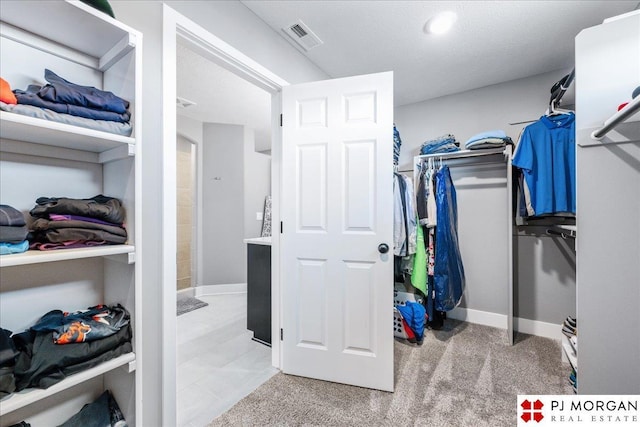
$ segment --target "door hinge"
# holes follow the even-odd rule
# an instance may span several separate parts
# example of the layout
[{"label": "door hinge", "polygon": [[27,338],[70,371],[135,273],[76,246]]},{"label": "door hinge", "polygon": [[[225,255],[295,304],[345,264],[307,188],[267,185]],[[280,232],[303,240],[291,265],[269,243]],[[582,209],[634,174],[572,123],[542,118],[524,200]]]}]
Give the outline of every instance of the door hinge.
[{"label": "door hinge", "polygon": [[280,225],[280,233],[283,234],[283,223],[281,220]]},{"label": "door hinge", "polygon": [[281,327],[280,332],[280,340],[283,341],[283,330]]},{"label": "door hinge", "polygon": [[280,127],[284,126],[283,125],[283,116],[284,115],[280,114]]}]

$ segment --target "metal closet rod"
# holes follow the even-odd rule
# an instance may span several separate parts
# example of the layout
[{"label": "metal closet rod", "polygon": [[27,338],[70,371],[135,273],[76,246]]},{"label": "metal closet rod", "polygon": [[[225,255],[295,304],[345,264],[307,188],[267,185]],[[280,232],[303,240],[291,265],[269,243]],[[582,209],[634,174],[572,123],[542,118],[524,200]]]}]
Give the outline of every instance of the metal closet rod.
[{"label": "metal closet rod", "polygon": [[465,150],[453,152],[445,153],[439,153],[423,155],[415,156],[420,159],[424,159],[433,158],[438,160],[442,159],[443,161],[451,159],[478,157],[483,156],[488,156],[501,154],[505,155],[506,147],[501,147],[497,149],[473,150]]},{"label": "metal closet rod", "polygon": [[640,96],[636,96],[631,102],[611,117],[606,121],[604,123],[602,127],[596,130],[591,134],[591,138],[595,140],[601,140],[605,135],[632,115],[638,111],[640,111]]}]

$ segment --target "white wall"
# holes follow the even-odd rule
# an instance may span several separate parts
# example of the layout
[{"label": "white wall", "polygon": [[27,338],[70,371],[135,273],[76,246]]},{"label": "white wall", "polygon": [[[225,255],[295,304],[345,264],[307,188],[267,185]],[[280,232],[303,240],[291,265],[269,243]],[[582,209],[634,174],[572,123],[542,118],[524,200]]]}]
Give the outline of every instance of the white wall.
[{"label": "white wall", "polygon": [[263,213],[265,197],[271,194],[271,156],[256,151],[258,147],[254,137],[254,130],[245,127],[244,154],[244,208],[245,212],[244,233],[244,238],[260,237],[262,228],[262,220],[256,220],[256,213]]},{"label": "white wall", "polygon": [[242,283],[246,283],[246,249],[243,241],[244,235],[244,142],[245,134],[243,126],[226,124],[204,123],[202,158],[203,167],[202,176],[203,196],[202,200],[203,224],[202,232],[203,248],[203,272],[202,285],[212,285]]},{"label": "white wall", "polygon": [[182,116],[179,113],[177,116],[177,133],[192,141],[197,145],[201,145],[203,138],[203,123],[197,120],[188,117]]},{"label": "white wall", "polygon": [[[413,156],[418,155],[420,146],[426,140],[448,133],[453,133],[463,146],[468,138],[479,132],[495,129],[503,129],[516,143],[521,130],[528,124],[508,125],[512,123],[538,119],[548,107],[551,86],[571,70],[561,70],[527,78],[490,86],[462,93],[395,108],[395,122],[402,139],[400,169],[411,169]],[[514,268],[514,316],[523,318],[558,324],[568,315],[575,315],[576,299],[575,276],[575,254],[570,250],[560,249],[556,238],[540,237],[544,230],[537,229],[538,234],[517,237],[514,247],[514,253],[517,264]],[[462,305],[468,308],[506,314],[496,302],[496,296],[504,292],[504,284],[482,281],[483,290],[469,289]],[[464,259],[465,248],[484,248],[494,237],[487,234],[480,223],[471,227],[463,226],[473,219],[461,210],[459,237]],[[491,278],[497,265],[490,263],[473,270],[477,273]],[[458,190],[459,210],[467,197],[473,197],[472,190],[462,188]],[[571,93],[568,93],[563,105],[572,104]],[[477,264],[471,254],[466,256],[470,265]],[[469,285],[479,278],[467,277]],[[483,177],[478,176],[477,182],[481,182]]]},{"label": "white wall", "polygon": [[[488,130],[501,129],[516,142],[520,132],[526,124],[512,126],[508,123],[539,119],[548,107],[551,86],[571,70],[560,70],[527,78],[489,86],[453,95],[438,98],[418,103],[395,107],[395,122],[401,136],[402,144],[400,159],[400,169],[410,168],[413,156],[418,155],[420,146],[425,141],[451,132],[463,144],[473,135]],[[563,106],[571,101],[568,96],[564,100]]]},{"label": "white wall", "polygon": [[[175,395],[162,395],[162,359],[175,360],[175,348],[169,343],[163,344],[162,318],[175,313],[164,313],[158,308],[162,306],[162,292],[158,289],[161,282],[163,237],[162,230],[162,120],[163,92],[161,71],[162,67],[162,1],[138,0],[111,2],[116,18],[122,22],[142,32],[144,36],[143,59],[143,69],[144,123],[142,131],[144,136],[142,168],[143,261],[143,331],[143,351],[141,362],[144,424],[150,426],[173,425],[176,420],[162,420],[163,406],[175,404]],[[326,78],[327,76],[311,64],[304,56],[282,39],[243,5],[236,1],[229,2],[223,1],[203,2],[168,2],[172,7],[258,62],[290,83],[296,83]]]}]

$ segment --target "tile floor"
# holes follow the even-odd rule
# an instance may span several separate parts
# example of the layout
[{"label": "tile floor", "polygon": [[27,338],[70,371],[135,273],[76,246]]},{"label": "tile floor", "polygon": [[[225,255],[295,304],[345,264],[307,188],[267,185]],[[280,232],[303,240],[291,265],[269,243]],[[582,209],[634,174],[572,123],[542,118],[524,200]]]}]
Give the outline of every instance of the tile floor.
[{"label": "tile floor", "polygon": [[178,427],[203,427],[230,408],[236,403],[279,371],[271,365],[271,348],[251,340],[252,333],[246,329],[246,293],[240,294],[214,295],[197,297],[210,305],[177,317],[177,415]]}]

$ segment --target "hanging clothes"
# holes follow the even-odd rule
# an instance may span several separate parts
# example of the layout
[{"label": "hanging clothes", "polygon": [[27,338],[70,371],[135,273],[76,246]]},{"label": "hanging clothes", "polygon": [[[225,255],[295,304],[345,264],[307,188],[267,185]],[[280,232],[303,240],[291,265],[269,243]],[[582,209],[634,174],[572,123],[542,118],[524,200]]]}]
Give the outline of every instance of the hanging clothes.
[{"label": "hanging clothes", "polygon": [[524,177],[523,187],[528,190],[532,211],[537,215],[576,212],[575,128],[575,117],[573,113],[542,116],[538,121],[526,127],[522,133],[513,160],[513,165],[521,169]]},{"label": "hanging clothes", "polygon": [[394,173],[394,254],[393,255],[403,257],[415,254],[416,248],[416,240],[417,224],[414,204],[413,187],[410,179],[400,174]]},{"label": "hanging clothes", "polygon": [[417,230],[417,235],[416,252],[413,261],[413,268],[411,276],[411,282],[412,286],[421,291],[425,296],[427,293],[427,256],[423,226],[418,225]]},{"label": "hanging clothes", "polygon": [[417,187],[417,193],[416,197],[418,217],[419,224],[432,228],[436,226],[437,222],[437,214],[434,191],[434,183],[435,169],[430,161],[426,164],[423,162],[420,167],[419,180]]},{"label": "hanging clothes", "polygon": [[395,125],[394,123],[393,130],[393,138],[394,142],[393,157],[393,163],[396,167],[399,163],[399,158],[402,141],[401,140],[400,134]]},{"label": "hanging clothes", "polygon": [[448,166],[444,165],[436,173],[436,198],[438,222],[436,229],[435,242],[436,248],[435,252],[434,285],[436,295],[434,308],[439,311],[449,311],[456,307],[460,302],[465,286],[465,276],[459,246],[457,228],[457,199],[455,190]]}]

